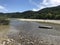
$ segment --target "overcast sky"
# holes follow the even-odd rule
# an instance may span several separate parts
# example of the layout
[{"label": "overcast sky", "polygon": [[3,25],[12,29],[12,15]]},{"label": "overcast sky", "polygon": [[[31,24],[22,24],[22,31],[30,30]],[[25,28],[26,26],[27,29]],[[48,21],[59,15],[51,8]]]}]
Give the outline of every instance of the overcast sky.
[{"label": "overcast sky", "polygon": [[0,0],[0,12],[20,12],[28,10],[38,11],[38,10],[48,7],[52,7],[60,5],[60,0]]}]

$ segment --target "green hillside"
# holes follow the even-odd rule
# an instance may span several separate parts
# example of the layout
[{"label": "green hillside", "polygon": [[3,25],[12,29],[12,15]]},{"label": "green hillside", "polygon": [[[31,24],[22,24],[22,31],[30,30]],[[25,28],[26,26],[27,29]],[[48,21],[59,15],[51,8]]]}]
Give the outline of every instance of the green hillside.
[{"label": "green hillside", "polygon": [[13,18],[25,18],[38,19],[60,19],[60,6],[55,7],[45,8],[38,11],[30,11],[32,10],[21,12],[23,13],[19,12],[9,13],[0,13],[0,17],[4,17]]}]

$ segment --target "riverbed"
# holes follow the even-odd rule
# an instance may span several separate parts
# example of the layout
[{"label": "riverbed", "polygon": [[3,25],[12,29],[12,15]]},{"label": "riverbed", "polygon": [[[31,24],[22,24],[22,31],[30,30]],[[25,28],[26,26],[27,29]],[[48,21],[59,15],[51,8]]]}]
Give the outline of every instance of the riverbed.
[{"label": "riverbed", "polygon": [[[29,41],[29,44],[31,44],[31,41],[33,45],[47,44],[46,45],[48,44],[49,45],[53,44],[56,45],[60,45],[60,25],[56,24],[46,23],[40,23],[29,21],[22,21],[14,19],[12,20],[10,20],[9,28],[8,28],[8,32],[6,34],[8,38],[13,39],[22,45],[27,45]],[[39,26],[52,26],[54,28],[51,29],[39,28]],[[2,28],[4,27],[1,28],[5,30],[5,28],[7,29],[7,28],[8,27]],[[5,32],[6,32],[7,31],[5,31]]]}]

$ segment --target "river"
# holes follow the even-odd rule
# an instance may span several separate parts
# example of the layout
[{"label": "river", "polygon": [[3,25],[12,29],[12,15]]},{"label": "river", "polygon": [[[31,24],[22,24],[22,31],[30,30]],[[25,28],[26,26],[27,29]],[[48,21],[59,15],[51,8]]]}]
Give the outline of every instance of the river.
[{"label": "river", "polygon": [[[20,37],[18,36],[23,36],[24,38],[28,38],[32,37],[34,39],[35,38],[39,38],[36,40],[41,40],[48,41],[50,45],[51,44],[57,45],[58,44],[59,45],[60,43],[60,25],[56,24],[42,23],[33,22],[29,21],[22,21],[14,19],[12,20],[11,18],[10,23],[8,31],[9,30],[7,33],[7,35],[8,37],[13,39],[17,41],[17,39],[18,41]],[[39,28],[39,26],[52,26],[54,28],[50,29],[44,28]]]}]

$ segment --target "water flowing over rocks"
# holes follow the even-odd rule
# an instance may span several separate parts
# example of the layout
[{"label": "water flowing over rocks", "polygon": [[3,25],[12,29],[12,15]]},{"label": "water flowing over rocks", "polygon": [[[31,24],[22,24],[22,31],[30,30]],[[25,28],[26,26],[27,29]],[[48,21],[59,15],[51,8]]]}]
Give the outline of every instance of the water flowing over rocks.
[{"label": "water flowing over rocks", "polygon": [[[60,45],[60,31],[59,30],[60,30],[60,28],[59,29],[57,27],[54,27],[53,29],[44,29],[44,28],[38,28],[38,26],[45,26],[46,25],[46,26],[49,26],[49,24],[48,25],[47,24],[37,23],[36,22],[25,22],[26,21],[12,20],[10,21],[10,27],[9,27],[9,30],[6,35],[3,36],[3,38],[2,37],[0,37],[1,39],[0,39],[0,45]],[[55,25],[52,25],[52,26],[55,26]],[[50,25],[51,26],[51,25]],[[58,26],[59,27],[59,26]],[[56,29],[55,29],[56,28]],[[5,34],[5,33],[4,34]]]}]

